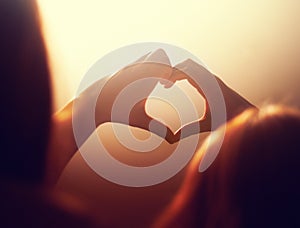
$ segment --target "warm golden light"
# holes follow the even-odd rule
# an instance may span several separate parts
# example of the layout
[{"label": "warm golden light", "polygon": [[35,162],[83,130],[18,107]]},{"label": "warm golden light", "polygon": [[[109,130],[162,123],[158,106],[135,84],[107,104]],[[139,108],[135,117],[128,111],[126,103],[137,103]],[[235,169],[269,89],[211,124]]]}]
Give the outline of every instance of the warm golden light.
[{"label": "warm golden light", "polygon": [[62,107],[64,103],[72,98],[83,75],[93,63],[107,53],[122,46],[143,41],[154,41],[165,42],[185,48],[200,58],[227,83],[251,101],[259,105],[263,100],[274,101],[285,101],[300,106],[298,99],[300,92],[298,88],[300,69],[298,62],[300,58],[300,27],[298,23],[300,19],[300,2],[291,0],[241,1],[231,0],[225,1],[197,1],[193,0],[179,1],[158,0],[146,1],[131,0],[123,1],[108,1],[88,0],[84,1],[58,0],[38,0],[45,24],[45,30],[47,42],[50,52],[54,84],[56,108]]},{"label": "warm golden light", "polygon": [[[168,43],[186,49],[200,59],[230,87],[258,106],[266,101],[271,102],[284,102],[300,107],[299,77],[300,73],[300,1],[294,0],[246,0],[242,1],[236,0],[187,0],[183,1],[159,0],[144,1],[140,0],[113,0],[109,1],[93,0],[38,0],[44,26],[45,37],[49,52],[54,94],[55,110],[61,109],[65,103],[73,98],[81,80],[91,65],[111,51],[133,43],[152,41]],[[67,165],[57,185],[58,189],[78,195],[97,210],[97,214],[101,222],[110,226],[124,224],[130,224],[135,221],[146,221],[159,214],[177,193],[184,179],[185,169],[161,184],[144,188],[129,188],[115,184],[96,174],[78,152]],[[169,144],[157,136],[143,130],[129,127],[129,129],[138,140],[146,140],[152,136],[156,140],[162,140],[162,144],[148,153],[139,153],[122,145],[117,138],[113,126],[123,131],[126,126],[108,123],[100,126],[96,132],[111,156],[125,164],[139,167],[156,165],[170,156],[177,144]],[[152,115],[169,121],[167,125],[173,125],[173,132],[180,127],[179,119],[174,108],[169,105],[169,112],[162,113],[157,109],[152,109]],[[199,149],[205,135],[202,133],[196,149],[196,156],[192,162],[192,168],[198,167],[207,145]],[[218,132],[210,137],[210,142],[219,140]],[[187,143],[191,138],[187,137],[179,141]],[[180,198],[174,208],[179,207],[182,202]],[[206,162],[202,171],[211,164]],[[192,94],[192,100],[198,100],[196,96]],[[201,109],[197,108],[200,119]],[[235,122],[243,121],[242,117]],[[193,179],[186,179],[187,183]]]}]

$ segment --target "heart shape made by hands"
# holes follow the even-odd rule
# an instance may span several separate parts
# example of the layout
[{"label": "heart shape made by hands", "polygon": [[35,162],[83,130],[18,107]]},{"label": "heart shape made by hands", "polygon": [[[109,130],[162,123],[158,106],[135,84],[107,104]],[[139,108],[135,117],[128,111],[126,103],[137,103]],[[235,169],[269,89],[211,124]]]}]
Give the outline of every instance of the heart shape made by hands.
[{"label": "heart shape made by hands", "polygon": [[[113,122],[126,124],[148,130],[164,138],[169,142],[175,142],[184,137],[194,134],[200,133],[200,121],[202,130],[203,122],[209,122],[209,118],[207,118],[208,109],[206,97],[199,86],[193,81],[189,75],[191,72],[197,79],[201,78],[200,84],[206,78],[210,76],[209,71],[195,61],[188,59],[172,67],[169,58],[164,50],[159,49],[143,56],[136,61],[123,68],[108,79],[101,91],[98,101],[95,117],[101,119],[95,123]],[[162,133],[166,130],[166,134]]]},{"label": "heart shape made by hands", "polygon": [[[146,113],[152,118],[160,122],[170,129],[174,135],[184,128],[183,127],[193,123],[197,123],[201,119],[205,118],[206,110],[206,100],[187,79],[177,81],[177,80],[170,85],[172,86],[167,86],[162,83],[158,83],[151,93],[148,97],[145,105]],[[149,53],[136,61],[138,62],[153,62],[171,65],[169,57],[164,50],[159,49],[151,53]],[[200,69],[198,63],[190,59],[187,59],[177,64],[173,67],[174,74],[183,73],[188,68],[193,71],[205,68],[201,65]],[[179,69],[185,69],[182,71]],[[173,73],[170,78],[171,80]]]},{"label": "heart shape made by hands", "polygon": [[165,125],[175,134],[181,130],[185,126],[194,122],[198,122],[199,120],[203,119],[205,115],[206,105],[205,100],[201,94],[186,80],[182,80],[174,83],[171,87],[167,88],[159,82],[147,99],[145,108],[148,115],[153,118],[161,122]]}]

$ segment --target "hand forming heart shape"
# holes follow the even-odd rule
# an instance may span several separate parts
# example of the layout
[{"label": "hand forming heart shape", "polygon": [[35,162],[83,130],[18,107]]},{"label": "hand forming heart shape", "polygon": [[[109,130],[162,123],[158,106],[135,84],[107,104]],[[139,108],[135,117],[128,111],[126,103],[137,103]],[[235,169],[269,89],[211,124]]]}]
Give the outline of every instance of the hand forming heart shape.
[{"label": "hand forming heart shape", "polygon": [[[218,99],[217,94],[211,82],[212,79],[216,80],[216,84],[221,91],[225,101],[226,113],[226,121],[232,118],[245,109],[252,106],[250,103],[223,83],[219,78],[211,73],[201,65],[189,59],[172,67],[167,54],[161,49],[142,57],[132,64],[125,67],[110,77],[95,83],[84,92],[80,97],[89,96],[98,96],[95,111],[95,120],[96,126],[106,122],[112,122],[121,123],[148,130],[164,138],[170,143],[174,143],[185,137],[199,133],[213,130],[225,121],[221,121],[212,127],[212,107]],[[195,87],[198,91],[206,100],[206,108],[204,118],[198,121],[183,126],[178,132],[174,133],[164,124],[148,115],[145,109],[145,104],[148,97],[159,81],[167,88],[171,86],[177,81],[187,79],[190,84]]]}]

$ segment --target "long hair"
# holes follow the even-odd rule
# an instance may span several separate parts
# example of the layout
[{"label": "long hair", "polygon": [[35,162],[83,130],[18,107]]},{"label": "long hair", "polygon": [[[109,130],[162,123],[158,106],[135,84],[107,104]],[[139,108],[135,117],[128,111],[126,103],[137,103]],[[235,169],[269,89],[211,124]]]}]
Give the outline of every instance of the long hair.
[{"label": "long hair", "polygon": [[44,177],[46,153],[50,125],[51,105],[50,80],[45,47],[40,24],[37,6],[35,0],[0,0],[0,7],[0,74],[1,79],[0,86],[0,104],[1,108],[0,117],[1,124],[0,138],[1,142],[0,167],[0,177],[5,179],[36,183],[40,183]]},{"label": "long hair", "polygon": [[177,197],[158,221],[156,226],[173,227],[183,227],[187,225],[195,227],[295,227],[299,225],[298,215],[300,199],[300,187],[299,183],[300,177],[300,113],[292,109],[276,106],[270,106],[257,110],[247,110],[228,124],[226,128],[225,138],[220,151],[216,159],[204,173],[198,173],[198,168],[203,156],[203,151],[192,161],[184,184]]}]

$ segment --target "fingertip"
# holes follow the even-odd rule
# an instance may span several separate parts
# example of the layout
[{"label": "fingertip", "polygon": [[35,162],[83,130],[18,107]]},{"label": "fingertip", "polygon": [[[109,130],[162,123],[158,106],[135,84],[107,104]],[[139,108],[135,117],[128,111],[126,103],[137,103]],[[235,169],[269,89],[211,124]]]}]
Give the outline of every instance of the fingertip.
[{"label": "fingertip", "polygon": [[164,87],[165,88],[171,88],[173,86],[174,82],[167,80],[162,80],[164,81],[160,81],[160,82]]}]

